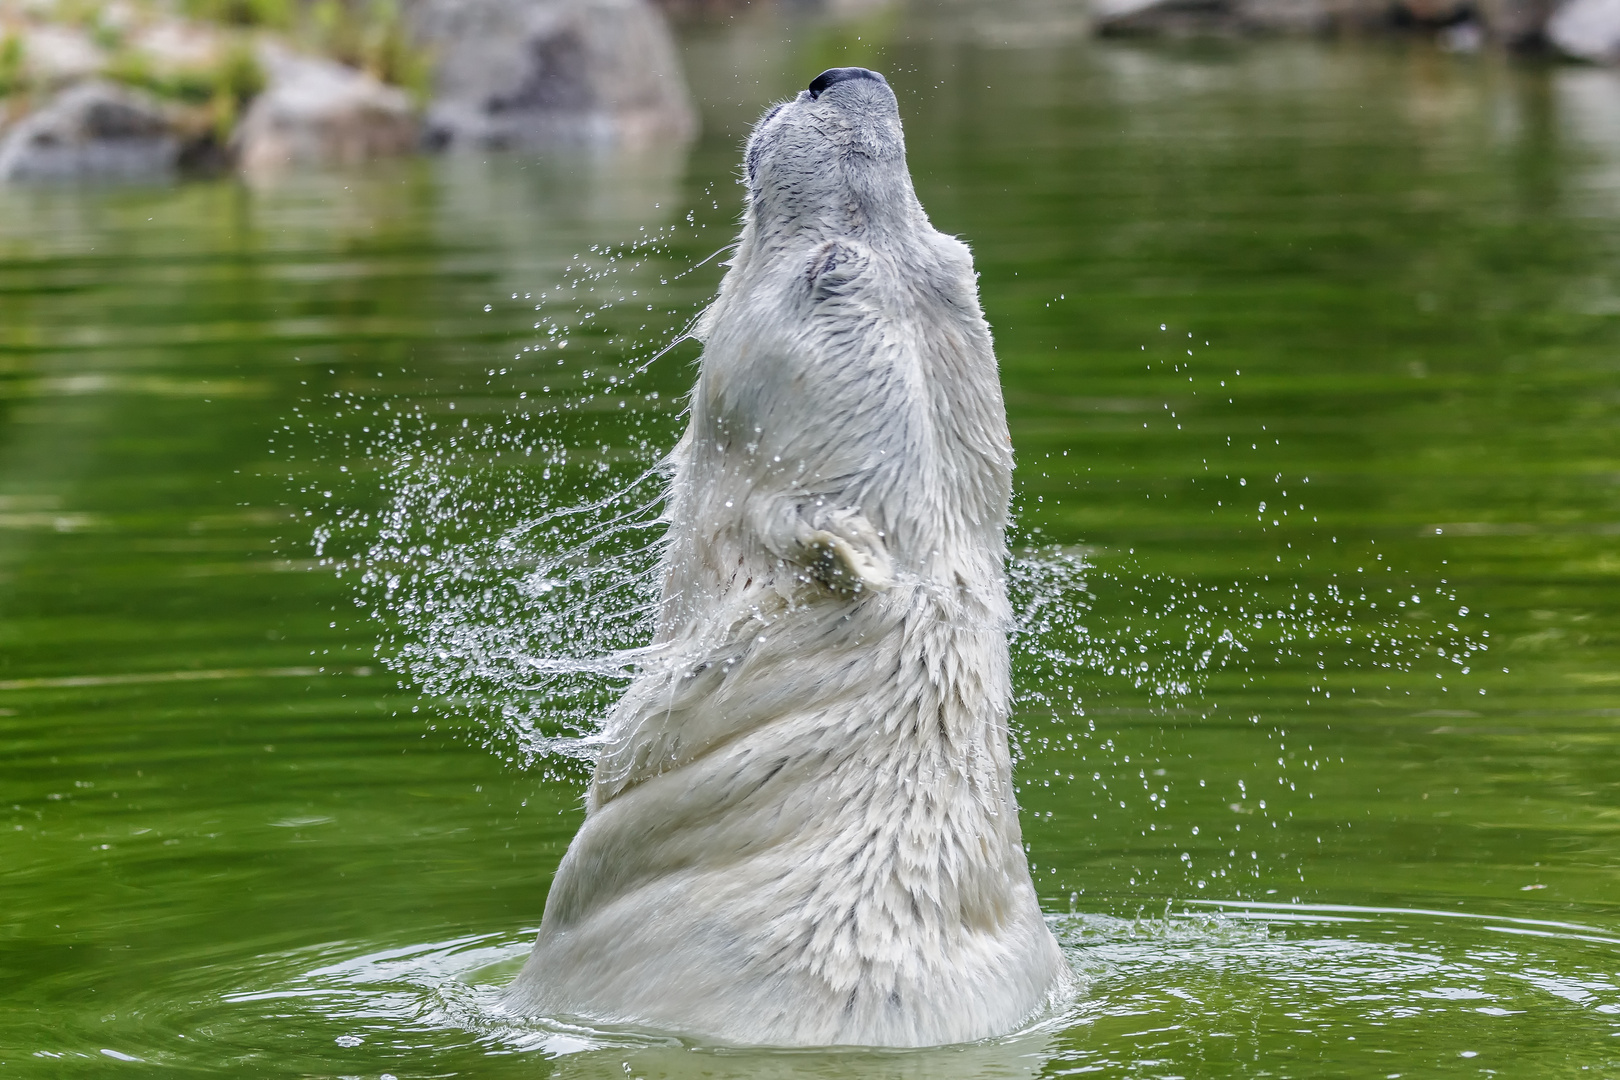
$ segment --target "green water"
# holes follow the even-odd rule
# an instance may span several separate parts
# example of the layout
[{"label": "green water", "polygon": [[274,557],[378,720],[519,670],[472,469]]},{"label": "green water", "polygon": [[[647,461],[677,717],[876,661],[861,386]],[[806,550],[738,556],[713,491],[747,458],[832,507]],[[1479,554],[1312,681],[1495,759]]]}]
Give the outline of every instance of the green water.
[{"label": "green water", "polygon": [[[575,1076],[1620,1076],[1620,79],[1601,71],[1515,66],[1395,45],[1100,46],[1041,32],[978,43],[970,24],[915,15],[828,27],[714,23],[686,31],[707,129],[692,152],[615,161],[433,160],[271,185],[0,192],[0,1075]],[[1018,459],[1019,741],[1026,836],[1043,899],[1086,987],[1067,1012],[1006,1041],[916,1054],[730,1052],[500,1016],[492,1002],[526,951],[556,862],[578,824],[583,765],[563,754],[616,684],[587,661],[633,640],[645,530],[605,530],[647,464],[675,438],[692,345],[633,372],[698,310],[721,270],[691,267],[732,235],[738,142],[761,105],[839,59],[883,67],[900,91],[918,189],[936,224],[972,242],[997,339]],[[619,490],[618,501],[497,543],[515,524]]]}]

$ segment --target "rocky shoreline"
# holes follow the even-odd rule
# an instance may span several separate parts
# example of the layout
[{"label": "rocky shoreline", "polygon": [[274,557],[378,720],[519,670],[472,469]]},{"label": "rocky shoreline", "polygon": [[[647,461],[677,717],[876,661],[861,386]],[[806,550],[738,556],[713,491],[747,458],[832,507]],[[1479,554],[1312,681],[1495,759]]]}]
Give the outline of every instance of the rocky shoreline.
[{"label": "rocky shoreline", "polygon": [[[59,182],[83,179],[145,180],[234,170],[252,179],[291,169],[341,166],[385,156],[458,149],[636,146],[689,140],[698,123],[669,24],[651,0],[108,0],[0,0],[0,182]],[[965,14],[980,28],[1016,23],[1026,8],[1100,36],[1217,36],[1406,32],[1434,35],[1448,50],[1540,52],[1584,62],[1620,65],[1620,0],[1005,0],[946,0],[939,13]],[[658,0],[663,8],[705,16],[744,12],[750,0]],[[828,13],[841,12],[849,0],[821,0]],[[859,0],[862,12],[882,7],[890,0]],[[817,0],[773,0],[803,8]]]},{"label": "rocky shoreline", "polygon": [[1174,36],[1274,34],[1414,33],[1431,34],[1449,51],[1471,52],[1492,46],[1517,53],[1541,53],[1573,60],[1604,64],[1620,63],[1620,0],[1094,0],[1092,30],[1104,36]]},{"label": "rocky shoreline", "polygon": [[100,178],[134,180],[235,169],[254,178],[293,168],[336,166],[422,150],[572,145],[613,146],[689,139],[697,122],[670,32],[661,14],[644,0],[420,0],[400,6],[319,0],[220,0],[187,4],[132,0],[88,6],[47,0],[0,2],[0,181],[45,182]]}]

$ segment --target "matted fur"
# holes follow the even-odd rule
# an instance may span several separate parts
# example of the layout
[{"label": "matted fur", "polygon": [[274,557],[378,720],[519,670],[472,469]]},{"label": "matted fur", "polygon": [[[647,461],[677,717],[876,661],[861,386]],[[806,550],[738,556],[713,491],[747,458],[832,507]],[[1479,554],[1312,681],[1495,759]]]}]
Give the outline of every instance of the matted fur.
[{"label": "matted fur", "polygon": [[1038,907],[1021,842],[1008,748],[1009,666],[1003,567],[1012,457],[994,356],[967,247],[931,227],[909,181],[896,99],[881,77],[863,72],[773,108],[757,125],[746,152],[749,204],[736,255],[697,332],[705,344],[687,432],[671,455],[664,593],[654,650],[608,719],[583,825],[556,873],[536,947],[506,999],[519,1012],[641,1023],[734,1044],[919,1046],[966,1041],[1014,1030],[1061,987],[1066,966]]}]

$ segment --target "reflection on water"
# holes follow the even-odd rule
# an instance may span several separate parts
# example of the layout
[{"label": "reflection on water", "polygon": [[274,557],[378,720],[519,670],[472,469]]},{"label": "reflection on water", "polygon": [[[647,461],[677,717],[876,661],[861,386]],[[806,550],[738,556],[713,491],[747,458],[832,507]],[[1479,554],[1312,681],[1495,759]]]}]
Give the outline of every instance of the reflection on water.
[{"label": "reflection on water", "polygon": [[[1036,2],[1000,19],[991,8],[845,24],[705,23],[687,41],[708,134],[687,159],[452,159],[239,187],[0,192],[0,941],[0,1063],[22,1073],[74,1076],[140,1060],[164,1071],[376,1076],[489,1075],[1607,1075],[1620,1068],[1614,808],[1620,802],[1615,455],[1620,87],[1608,72],[1523,68],[1401,45],[1086,45]],[[764,102],[845,59],[885,68],[901,94],[918,188],[937,224],[972,241],[997,339],[1017,454],[1018,784],[1036,880],[1085,986],[1069,1010],[1017,1038],[917,1054],[747,1053],[497,1015],[494,993],[525,955],[551,872],[579,821],[579,752],[643,630],[658,457],[678,435],[694,346],[648,361],[707,300],[735,225],[737,142]]]}]

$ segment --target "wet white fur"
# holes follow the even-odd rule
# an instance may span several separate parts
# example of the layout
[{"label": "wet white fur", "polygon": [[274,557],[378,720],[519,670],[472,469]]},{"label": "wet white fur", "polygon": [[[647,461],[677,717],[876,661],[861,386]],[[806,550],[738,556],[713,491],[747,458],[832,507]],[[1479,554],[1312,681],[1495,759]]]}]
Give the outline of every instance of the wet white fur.
[{"label": "wet white fur", "polygon": [[1012,458],[993,349],[966,245],[933,230],[911,188],[896,100],[885,82],[856,78],[784,104],[758,124],[748,147],[750,201],[736,256],[698,332],[705,344],[687,432],[672,454],[664,596],[653,654],[609,717],[583,824],[556,874],[535,949],[507,996],[515,1011],[640,1023],[734,1044],[919,1046],[971,1040],[1015,1030],[1063,986],[1065,964],[1039,910],[1022,846],[1008,754],[1009,663],[1003,561]]}]

